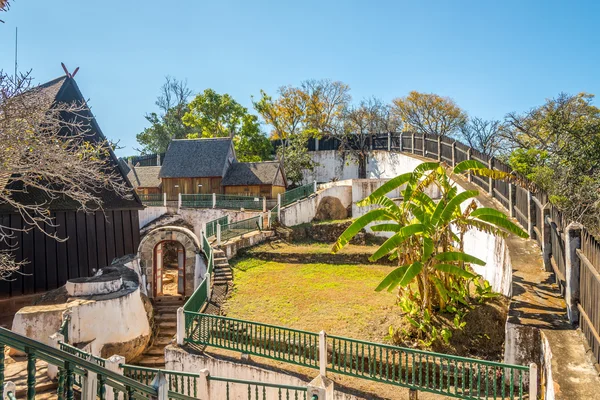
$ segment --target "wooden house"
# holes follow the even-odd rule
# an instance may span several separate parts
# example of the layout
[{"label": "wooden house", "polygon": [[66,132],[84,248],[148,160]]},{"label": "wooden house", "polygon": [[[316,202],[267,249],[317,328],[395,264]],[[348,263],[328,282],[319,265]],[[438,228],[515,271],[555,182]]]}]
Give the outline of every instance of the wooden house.
[{"label": "wooden house", "polygon": [[167,200],[174,201],[178,199],[178,194],[201,194],[222,193],[222,181],[229,167],[235,160],[235,154],[232,138],[205,138],[201,139],[187,139],[173,140],[168,147],[160,172],[163,193],[167,193]]},{"label": "wooden house", "polygon": [[224,178],[222,184],[224,194],[239,195],[249,195],[258,197],[277,198],[278,194],[285,192],[286,188],[286,178],[280,161],[270,161],[272,162],[234,163],[230,165]]},{"label": "wooden house", "polygon": [[[43,191],[32,188],[24,188],[14,174],[3,178],[3,186],[15,189],[13,199],[22,204],[38,204],[49,201],[49,209],[55,220],[56,227],[46,226],[46,231],[69,240],[57,241],[36,228],[25,232],[19,230],[27,226],[20,215],[8,205],[0,202],[0,221],[2,225],[13,228],[14,236],[9,243],[0,242],[0,250],[10,252],[15,256],[17,261],[27,261],[22,268],[22,274],[14,274],[9,281],[0,281],[0,298],[18,298],[18,296],[41,293],[63,286],[68,279],[91,276],[95,270],[110,264],[114,258],[137,252],[140,240],[138,210],[143,207],[138,197],[133,190],[129,198],[122,198],[112,191],[106,189],[96,195],[102,199],[104,210],[91,213],[79,212],[79,204],[68,198],[49,199]],[[86,105],[85,100],[73,78],[67,76],[63,76],[38,87],[37,92],[58,102],[70,103],[75,101]],[[98,142],[106,140],[88,107],[77,116],[65,115],[70,120],[81,116],[88,126],[90,133],[89,140]],[[124,180],[128,182],[126,176],[119,167],[117,159],[111,149],[109,156],[111,163]]]},{"label": "wooden house", "polygon": [[127,175],[129,180],[138,194],[162,194],[162,184],[159,176],[161,168],[160,166],[138,166],[129,165],[128,167],[129,171]]}]

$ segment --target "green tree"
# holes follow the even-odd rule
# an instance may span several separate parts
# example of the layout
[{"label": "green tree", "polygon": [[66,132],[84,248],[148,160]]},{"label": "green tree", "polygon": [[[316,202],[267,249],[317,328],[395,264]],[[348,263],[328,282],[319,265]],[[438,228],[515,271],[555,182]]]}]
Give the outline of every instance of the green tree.
[{"label": "green tree", "polygon": [[[484,262],[464,252],[463,239],[468,230],[475,229],[498,235],[516,234],[522,237],[527,237],[526,233],[517,226],[505,215],[497,210],[478,206],[474,199],[480,193],[474,189],[459,193],[452,174],[463,174],[469,171],[480,176],[509,179],[510,174],[489,170],[479,161],[469,160],[458,164],[451,174],[447,174],[445,163],[427,162],[420,165],[412,172],[403,174],[387,182],[358,204],[360,206],[378,206],[355,220],[342,234],[331,250],[336,253],[347,244],[360,230],[373,223],[372,231],[389,232],[392,236],[382,244],[371,257],[372,262],[386,256],[398,260],[399,265],[381,283],[376,290],[393,290],[398,286],[401,297],[407,290],[409,295],[417,300],[423,312],[431,313],[433,308],[445,309],[447,303],[468,293],[469,284],[476,276],[469,267],[470,263],[484,266]],[[404,186],[401,195],[402,200],[398,205],[385,194]],[[440,197],[437,202],[427,194],[427,187],[439,187]]]},{"label": "green tree", "polygon": [[461,127],[465,124],[468,118],[466,114],[452,99],[434,94],[420,93],[412,90],[407,97],[399,98],[393,100],[393,112],[400,118],[404,124],[406,129],[419,133],[438,135],[442,136],[457,133]]},{"label": "green tree", "polygon": [[195,132],[188,134],[187,138],[233,137],[237,157],[239,161],[252,162],[270,159],[273,150],[271,143],[261,130],[259,121],[257,116],[249,113],[247,109],[241,105],[228,94],[221,95],[211,89],[207,89],[202,93],[196,96],[190,103],[187,111],[183,118],[184,124]]},{"label": "green tree", "polygon": [[142,148],[138,150],[143,154],[162,153],[166,151],[169,144],[173,139],[181,139],[186,138],[188,134],[193,133],[192,129],[184,125],[182,119],[187,110],[187,101],[192,92],[187,86],[187,82],[178,80],[174,78],[167,76],[166,81],[161,88],[161,92],[155,103],[159,109],[158,113],[154,112],[150,113],[145,116],[146,120],[150,123],[150,127],[146,128],[135,137]]},{"label": "green tree", "polygon": [[561,209],[567,218],[580,221],[598,234],[600,203],[600,109],[593,104],[593,96],[588,94],[569,95],[563,93],[540,106],[536,107],[525,113],[511,113],[506,116],[501,133],[512,150],[509,159],[510,166],[518,172],[526,176],[549,194],[550,201]]}]

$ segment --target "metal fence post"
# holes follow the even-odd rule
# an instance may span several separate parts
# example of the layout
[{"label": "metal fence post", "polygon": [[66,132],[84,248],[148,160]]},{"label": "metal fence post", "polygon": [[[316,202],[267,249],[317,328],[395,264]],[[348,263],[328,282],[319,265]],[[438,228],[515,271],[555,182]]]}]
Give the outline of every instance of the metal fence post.
[{"label": "metal fence post", "polygon": [[391,140],[392,142],[391,132],[388,132],[388,145],[387,147],[388,151],[391,151]]},{"label": "metal fence post", "polygon": [[415,151],[415,134],[413,133],[411,133],[411,151],[414,155]]},{"label": "metal fence post", "polygon": [[551,234],[551,220],[550,205],[546,204],[542,210],[542,221],[538,224],[541,225],[540,229],[542,236],[542,248],[544,267],[547,272],[552,272],[551,257],[552,253]]},{"label": "metal fence post", "polygon": [[216,193],[212,193],[212,208],[216,208]]},{"label": "metal fence post", "polygon": [[182,194],[180,193],[178,193],[178,209],[181,209],[182,205]]},{"label": "metal fence post", "polygon": [[400,144],[399,142],[400,148],[400,152],[403,152],[404,151],[403,144],[403,134],[404,133],[400,132],[399,138]]},{"label": "metal fence post", "polygon": [[538,384],[538,369],[537,364],[533,363],[530,363],[529,367],[529,399],[532,400],[537,400]]},{"label": "metal fence post", "polygon": [[527,231],[531,239],[534,235],[535,234],[534,230],[536,213],[535,210],[535,202],[534,202],[532,193],[528,190],[527,193],[527,205],[528,203],[527,212],[527,221],[528,225],[527,227]]},{"label": "metal fence post", "polygon": [[212,291],[211,288],[211,276],[209,272],[208,271],[205,275],[206,285],[207,299],[210,299]]},{"label": "metal fence post", "polygon": [[515,185],[511,183],[509,183],[509,210],[511,219],[516,217],[516,212],[515,208],[516,202],[516,191],[517,189]]},{"label": "metal fence post", "polygon": [[577,324],[579,321],[579,311],[577,307],[580,295],[580,260],[576,250],[581,249],[581,237],[582,225],[578,223],[572,222],[565,229],[565,267],[566,271],[565,276],[566,283],[565,294],[565,300],[567,304],[567,313],[571,324]]},{"label": "metal fence post", "polygon": [[[493,182],[494,182],[492,177],[489,177],[488,180],[488,191],[491,197],[492,196],[493,198]],[[493,158],[490,158],[488,162],[488,167],[491,171],[493,168]]]},{"label": "metal fence post", "polygon": [[183,307],[179,307],[177,310],[177,335],[176,339],[178,345],[182,345],[184,344],[185,334],[185,316]]},{"label": "metal fence post", "polygon": [[217,221],[216,228],[216,233],[217,245],[220,246],[221,244],[221,226]]},{"label": "metal fence post", "polygon": [[167,205],[167,194],[165,193],[163,193],[163,204],[165,208]]},{"label": "metal fence post", "polygon": [[455,140],[452,144],[452,167],[455,167],[456,165],[456,142]]},{"label": "metal fence post", "polygon": [[[470,146],[467,150],[467,160],[471,160],[471,149]],[[468,181],[471,182],[472,182],[472,174],[469,170],[468,177]]]},{"label": "metal fence post", "polygon": [[442,160],[442,137],[440,136],[438,136],[437,141],[437,153],[438,151],[437,158],[438,162],[441,162]]},{"label": "metal fence post", "polygon": [[327,372],[327,334],[323,329],[319,334],[319,369],[321,377],[325,377]]},{"label": "metal fence post", "polygon": [[267,211],[267,203],[266,198],[267,197],[263,196],[263,204],[262,211],[265,212]]}]

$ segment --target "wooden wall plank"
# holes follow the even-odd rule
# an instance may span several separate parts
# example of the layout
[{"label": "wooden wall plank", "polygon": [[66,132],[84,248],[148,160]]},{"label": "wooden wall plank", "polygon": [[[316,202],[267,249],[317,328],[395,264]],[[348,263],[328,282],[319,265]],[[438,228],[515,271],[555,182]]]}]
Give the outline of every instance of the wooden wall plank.
[{"label": "wooden wall plank", "polygon": [[[67,248],[68,244],[68,240],[66,241],[58,241],[56,245],[57,253],[57,285],[60,286],[64,285],[68,279],[68,252]],[[67,220],[65,212],[55,212],[57,228],[56,232],[59,238],[64,239],[68,237],[67,232]]]},{"label": "wooden wall plank", "polygon": [[123,227],[124,243],[124,254],[130,254],[134,253],[133,246],[133,235],[131,223],[131,211],[121,211]]},{"label": "wooden wall plank", "polygon": [[139,212],[136,210],[132,210],[130,211],[132,223],[134,254],[137,254],[140,242],[139,218]]},{"label": "wooden wall plank", "polygon": [[87,276],[94,276],[94,269],[97,270],[98,268],[97,243],[97,239],[95,219],[95,214],[89,213],[85,215],[86,221],[87,251],[88,255],[87,268]]},{"label": "wooden wall plank", "polygon": [[33,270],[35,285],[35,292],[37,293],[46,291],[46,286],[47,274],[46,270],[45,249],[45,234],[38,229],[33,230],[34,238],[34,252],[33,250],[34,258],[33,264],[34,268],[34,272]]},{"label": "wooden wall plank", "polygon": [[114,211],[113,215],[114,217],[114,226],[115,248],[116,252],[115,257],[121,257],[125,254],[124,251],[123,225],[123,224],[121,211]]},{"label": "wooden wall plank", "polygon": [[107,258],[106,234],[105,231],[105,214],[102,212],[96,212],[95,217],[96,235],[97,241],[98,267],[100,268],[104,267],[108,265]]},{"label": "wooden wall plank", "polygon": [[71,212],[66,212],[66,231],[68,239],[66,243],[67,247],[68,265],[68,278],[70,279],[75,278],[79,276],[79,271],[78,267],[79,263],[79,258],[77,242],[77,225],[76,214]]},{"label": "wooden wall plank", "polygon": [[[45,258],[47,275],[46,286],[46,290],[50,290],[54,289],[58,287],[57,255],[56,247],[57,243],[56,239],[50,236],[45,235]],[[53,235],[56,233],[56,227],[46,224],[45,230],[48,234]]]},{"label": "wooden wall plank", "polygon": [[84,213],[80,212],[76,214],[77,232],[77,236],[76,243],[77,241],[78,259],[78,277],[83,277],[88,276],[88,268],[87,266],[88,262],[87,239],[86,221],[86,217]]},{"label": "wooden wall plank", "polygon": [[[6,297],[10,296],[11,292],[11,288],[10,281],[6,280],[0,280],[0,297]],[[7,240],[0,240],[0,251],[10,251],[10,242]],[[0,216],[0,225],[5,226],[10,226],[10,215],[6,215]]]},{"label": "wooden wall plank", "polygon": [[107,261],[107,265],[110,265],[112,261],[116,255],[115,241],[114,226],[114,211],[106,211],[105,233],[106,237],[106,247]]}]

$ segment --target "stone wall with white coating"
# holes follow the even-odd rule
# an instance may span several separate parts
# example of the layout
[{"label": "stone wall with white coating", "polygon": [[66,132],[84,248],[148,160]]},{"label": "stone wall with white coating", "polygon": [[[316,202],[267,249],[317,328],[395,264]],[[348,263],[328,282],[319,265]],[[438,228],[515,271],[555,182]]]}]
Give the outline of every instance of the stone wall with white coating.
[{"label": "stone wall with white coating", "polygon": [[239,211],[213,208],[181,208],[178,213],[185,221],[193,227],[193,232],[199,237],[201,237],[201,233],[204,224],[213,220],[229,215],[231,222],[239,221],[260,215],[260,211]]},{"label": "stone wall with white coating", "polygon": [[[304,183],[309,183],[314,181],[321,182],[329,182],[334,180],[359,179],[357,163],[349,157],[345,157],[343,153],[335,150],[330,151],[321,151],[309,152],[313,161],[319,165],[311,172],[305,171],[304,176]],[[391,178],[411,170],[424,161],[399,153],[377,150],[371,152],[368,157],[367,164],[367,178],[379,179],[382,178]]]},{"label": "stone wall with white coating", "polygon": [[155,220],[163,215],[167,214],[168,208],[164,206],[147,206],[142,210],[138,210],[139,220],[139,227],[141,228],[145,226],[149,223]]},{"label": "stone wall with white coating", "polygon": [[315,215],[321,200],[325,197],[329,196],[338,198],[344,207],[348,207],[352,202],[352,187],[345,185],[343,186],[329,186],[317,191],[317,193],[312,195],[311,196],[281,208],[281,223],[286,226],[293,226],[305,223],[311,222]]},{"label": "stone wall with white coating", "polygon": [[[252,365],[245,364],[214,358],[210,356],[191,354],[173,346],[167,346],[165,350],[165,369],[198,373],[201,369],[207,369],[212,376],[222,377],[243,380],[248,380],[274,384],[306,387],[309,382],[287,374],[269,370]],[[211,381],[209,386],[210,394],[210,399],[224,399],[226,391],[225,383]],[[230,398],[237,399],[248,398],[248,385],[242,385],[230,384],[229,389]],[[336,391],[334,395],[334,400],[357,400],[361,398]],[[278,389],[267,389],[266,398],[278,398]],[[295,398],[294,393],[290,393],[290,399]],[[315,376],[319,373],[314,370]]]}]

